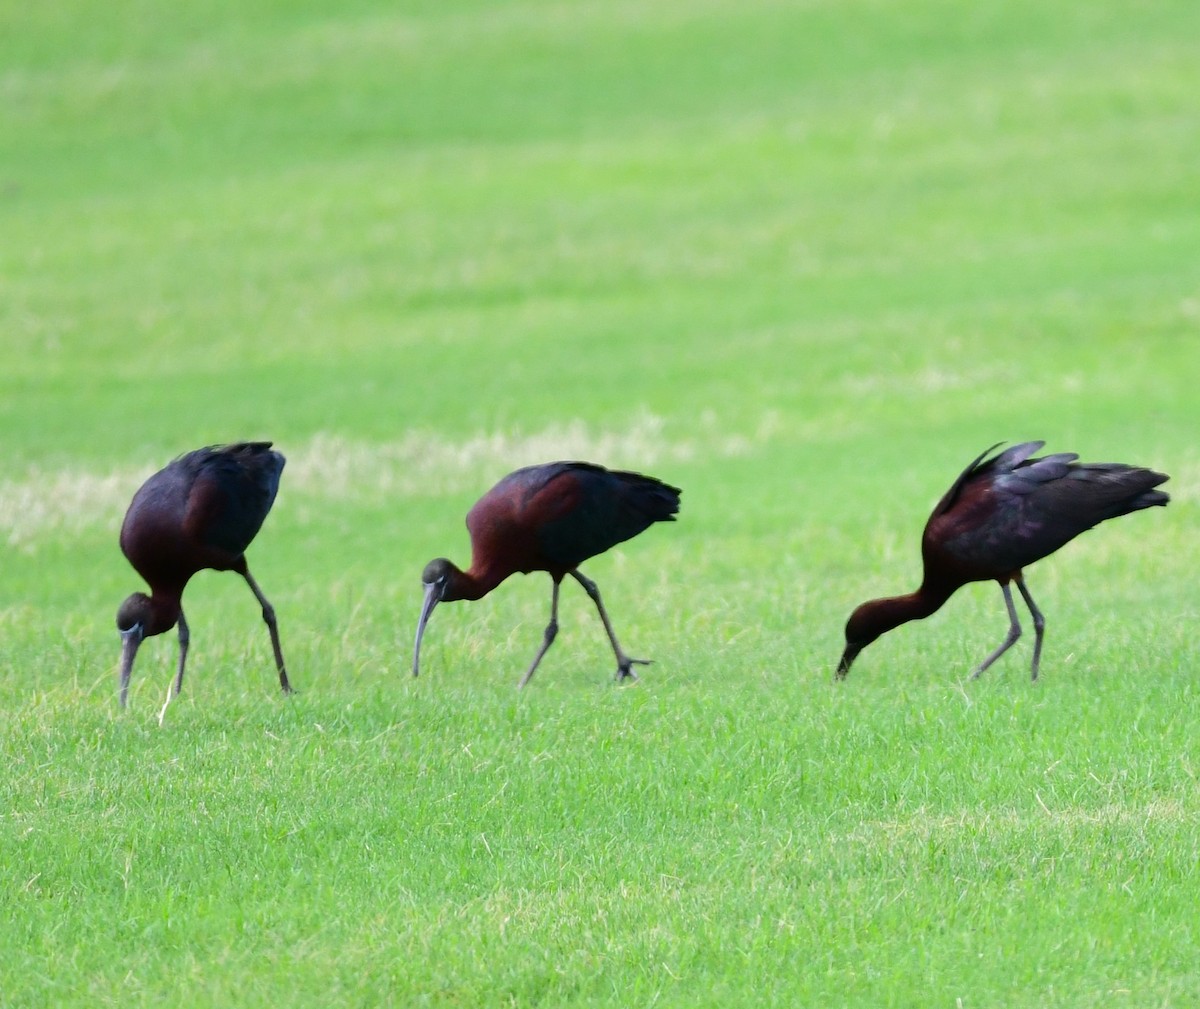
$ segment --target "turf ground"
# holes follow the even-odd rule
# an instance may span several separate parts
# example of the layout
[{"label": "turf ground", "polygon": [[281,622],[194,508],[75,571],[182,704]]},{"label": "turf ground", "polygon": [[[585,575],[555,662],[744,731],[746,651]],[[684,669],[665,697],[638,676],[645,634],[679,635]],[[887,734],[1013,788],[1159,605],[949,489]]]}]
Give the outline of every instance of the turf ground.
[{"label": "turf ground", "polygon": [[[1200,323],[1199,8],[1192,1],[950,0],[376,2],[0,3],[0,760],[0,1004],[15,1006],[1189,1006],[1200,991],[1200,697],[1195,678]],[[995,585],[968,586],[932,619],[900,629],[863,653],[846,683],[832,682],[845,616],[864,598],[914,589],[927,510],[966,462],[991,443],[1033,438],[1092,460],[1147,464],[1171,473],[1172,504],[1092,531],[1028,573],[1049,625],[1041,681],[1029,684],[1027,639],[977,683],[968,671],[1003,635],[1007,618]],[[561,636],[526,692],[514,686],[539,641],[550,598],[546,577],[515,578],[482,602],[440,607],[426,637],[421,680],[407,676],[423,563],[440,554],[467,561],[466,509],[509,468],[565,456],[648,471],[684,488],[682,516],[589,564],[630,653],[656,659],[636,687],[614,688],[607,642],[585,595],[564,587]],[[183,697],[156,723],[176,654],[173,634],[142,647],[128,713],[117,713],[115,607],[140,585],[115,543],[122,512],[141,479],[183,449],[238,438],[272,438],[290,459],[277,505],[248,557],[277,611],[297,697],[279,697],[267,637],[250,594],[234,575],[201,574],[187,592],[193,643]]]}]

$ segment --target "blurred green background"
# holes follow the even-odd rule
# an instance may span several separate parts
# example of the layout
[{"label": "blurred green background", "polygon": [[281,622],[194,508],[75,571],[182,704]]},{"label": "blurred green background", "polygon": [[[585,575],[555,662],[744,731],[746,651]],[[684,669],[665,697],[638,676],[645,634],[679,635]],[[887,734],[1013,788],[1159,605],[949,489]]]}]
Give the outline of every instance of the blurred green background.
[{"label": "blurred green background", "polygon": [[[0,3],[0,693],[10,774],[3,865],[11,912],[6,995],[16,1004],[139,1002],[371,1004],[725,1004],[1016,1005],[1185,1004],[1194,994],[1196,822],[1194,650],[1200,348],[1200,146],[1195,3],[931,0],[608,2],[138,2]],[[994,585],[967,588],[934,619],[897,631],[863,655],[846,685],[831,684],[845,617],[864,598],[914,589],[927,511],[964,465],[990,443],[1035,438],[1090,459],[1151,465],[1171,474],[1172,505],[1092,532],[1028,575],[1048,622],[1043,681],[1030,693],[1025,640],[978,685],[963,677],[1004,634],[1004,609]],[[565,456],[650,472],[684,488],[682,516],[584,567],[599,583],[627,650],[657,660],[633,690],[610,691],[608,645],[585,597],[565,588],[560,641],[519,700],[513,686],[539,642],[550,597],[545,576],[514,580],[480,603],[438,609],[417,684],[405,678],[425,560],[470,557],[462,519],[472,502],[510,468]],[[183,450],[238,438],[272,438],[289,459],[278,501],[248,559],[278,612],[297,699],[276,698],[267,638],[250,595],[234,576],[200,575],[189,589],[190,679],[162,734],[153,723],[175,659],[173,633],[142,648],[128,716],[115,713],[116,605],[140,584],[115,544],[122,514],[140,480]],[[500,876],[483,871],[477,835],[511,841]],[[411,838],[447,854],[446,873],[409,865]],[[291,840],[297,808],[329,820],[318,836]],[[956,894],[972,893],[967,931],[943,928]],[[1124,903],[1129,853],[1147,875],[1137,904]],[[677,884],[661,852],[687,849]],[[576,771],[546,779],[539,752]],[[1055,792],[1040,775],[1060,765],[1072,774]],[[755,815],[711,816],[702,797]],[[557,868],[514,854],[554,849]],[[228,822],[197,814],[228,803]]]}]

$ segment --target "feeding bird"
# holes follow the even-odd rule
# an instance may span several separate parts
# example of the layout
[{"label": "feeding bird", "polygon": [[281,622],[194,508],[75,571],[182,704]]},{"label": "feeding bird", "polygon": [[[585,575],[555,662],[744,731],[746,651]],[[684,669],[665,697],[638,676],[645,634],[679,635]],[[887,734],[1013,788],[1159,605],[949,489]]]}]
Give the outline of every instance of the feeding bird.
[{"label": "feeding bird", "polygon": [[204,569],[240,573],[256,597],[269,630],[282,690],[291,693],[280,644],[275,611],[250,573],[244,554],[273,505],[286,459],[271,448],[271,442],[245,442],[198,449],[176,459],[148,479],[134,495],[119,533],[122,552],[151,588],[151,594],[133,593],[121,604],[116,619],[122,642],[120,673],[120,705],[125,706],[134,659],[142,640],[179,626],[179,668],[162,714],[183,683],[190,634],[180,599],[191,576]]},{"label": "feeding bird", "polygon": [[1045,621],[1024,582],[1023,569],[1052,553],[1083,532],[1104,521],[1142,509],[1167,505],[1169,494],[1153,489],[1169,479],[1166,475],[1144,468],[1121,464],[1078,463],[1074,452],[1031,458],[1044,444],[1043,440],[1021,443],[987,459],[994,445],[965,468],[934,509],[921,538],[924,576],[920,587],[911,594],[865,602],[852,613],[845,630],[846,646],[837,669],[837,678],[845,677],[857,655],[883,634],[908,621],[930,617],[960,586],[973,581],[995,580],[1000,584],[1011,624],[1005,640],[973,672],[976,679],[1019,639],[1021,631],[1009,584],[1015,583],[1033,618],[1035,638],[1031,667],[1032,679],[1037,680]]},{"label": "feeding bird", "polygon": [[617,680],[636,679],[631,666],[649,662],[628,657],[619,644],[595,583],[578,571],[579,564],[638,534],[657,521],[672,521],[679,508],[680,490],[654,478],[631,472],[611,471],[590,463],[564,461],[522,468],[503,478],[471,508],[466,519],[472,546],[472,563],[465,573],[444,557],[429,562],[422,575],[424,598],[415,638],[412,673],[418,676],[420,646],[429,616],[440,602],[480,599],[516,572],[546,571],[552,579],[551,615],[541,646],[518,686],[526,686],[558,633],[557,615],[560,583],[568,573],[580,584],[596,606],[617,660]]}]

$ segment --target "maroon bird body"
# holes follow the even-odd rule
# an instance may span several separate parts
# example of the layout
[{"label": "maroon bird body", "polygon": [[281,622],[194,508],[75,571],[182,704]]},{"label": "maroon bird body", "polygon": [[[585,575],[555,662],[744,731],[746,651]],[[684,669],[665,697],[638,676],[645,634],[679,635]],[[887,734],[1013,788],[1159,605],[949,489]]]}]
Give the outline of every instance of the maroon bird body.
[{"label": "maroon bird body", "polygon": [[1122,464],[1079,464],[1077,455],[1067,452],[1031,459],[1044,441],[1022,443],[988,459],[989,448],[967,467],[935,507],[921,539],[925,578],[916,593],[870,601],[856,608],[846,625],[846,647],[836,673],[844,678],[858,653],[886,632],[906,622],[927,617],[939,609],[960,586],[973,581],[996,580],[1001,587],[1011,623],[1007,638],[973,672],[977,678],[1019,638],[1021,630],[1008,583],[1015,583],[1032,615],[1035,631],[1031,678],[1037,679],[1045,622],[1024,583],[1023,569],[1103,521],[1144,508],[1166,505],[1170,496],[1153,488],[1169,479],[1165,474]]},{"label": "maroon bird body", "polygon": [[679,508],[679,489],[642,474],[609,470],[585,462],[559,462],[522,468],[503,478],[469,511],[466,522],[471,537],[472,563],[465,573],[443,557],[430,562],[423,571],[424,599],[414,645],[413,676],[418,675],[420,645],[429,616],[438,602],[480,599],[515,572],[546,571],[552,578],[552,612],[541,647],[519,685],[525,686],[556,636],[559,585],[568,573],[578,581],[596,605],[618,662],[617,679],[636,678],[630,666],[646,662],[626,656],[618,643],[596,585],[578,571],[579,564],[636,535],[657,521],[672,521]]},{"label": "maroon bird body", "polygon": [[117,623],[123,642],[120,673],[120,704],[125,707],[133,661],[142,639],[179,627],[179,669],[168,701],[181,690],[190,635],[180,600],[190,578],[200,570],[234,571],[242,575],[260,603],[269,630],[283,692],[291,692],[281,650],[274,611],[250,573],[243,553],[259,530],[274,501],[285,460],[267,441],[202,448],[181,456],[149,478],[135,494],[124,520],[120,536],[122,552],[151,588],[151,596],[136,592],[125,600],[118,611]]}]

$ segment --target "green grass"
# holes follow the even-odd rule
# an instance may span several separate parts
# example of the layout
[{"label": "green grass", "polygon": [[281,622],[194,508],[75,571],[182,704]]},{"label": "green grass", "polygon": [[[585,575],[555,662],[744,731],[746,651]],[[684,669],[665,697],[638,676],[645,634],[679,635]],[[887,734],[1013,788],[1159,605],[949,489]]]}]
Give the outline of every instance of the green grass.
[{"label": "green grass", "polygon": [[[1188,2],[950,4],[944,0],[412,3],[209,2],[24,5],[0,0],[0,741],[0,1005],[866,1006],[1180,1006],[1197,1004],[1200,698],[1195,684],[1200,298],[1195,49],[1200,9]],[[1027,638],[977,683],[967,673],[1004,635],[1005,613],[995,585],[967,587],[932,619],[894,631],[863,654],[846,683],[832,682],[845,618],[862,599],[915,588],[927,510],[966,462],[990,443],[1025,439],[1170,472],[1171,507],[1111,522],[1028,572],[1048,624],[1042,681],[1029,684]],[[421,680],[407,677],[423,563],[438,554],[466,561],[465,510],[507,469],[565,455],[649,471],[685,488],[681,517],[589,564],[630,653],[655,659],[637,686],[617,690],[600,622],[576,586],[564,587],[561,636],[526,692],[514,690],[547,618],[548,579],[518,577],[481,602],[438,608],[426,636]],[[236,576],[203,574],[188,589],[192,645],[184,694],[156,724],[176,656],[173,633],[142,647],[127,713],[115,709],[116,605],[140,584],[115,543],[123,509],[143,476],[186,448],[242,437],[272,437],[290,458],[279,499],[249,559],[277,612],[297,697],[278,697],[266,629]]]}]

